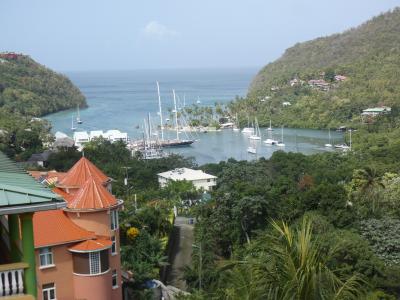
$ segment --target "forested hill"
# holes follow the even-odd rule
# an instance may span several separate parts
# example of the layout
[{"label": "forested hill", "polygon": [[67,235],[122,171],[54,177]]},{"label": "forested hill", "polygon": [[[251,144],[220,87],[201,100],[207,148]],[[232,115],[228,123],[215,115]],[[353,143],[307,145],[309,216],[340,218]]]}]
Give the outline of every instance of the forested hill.
[{"label": "forested hill", "polygon": [[46,114],[70,108],[79,105],[82,107],[86,106],[85,98],[78,88],[74,86],[70,80],[65,76],[55,72],[36,62],[28,56],[20,54],[8,53],[0,53],[0,108],[13,113],[17,113],[27,116],[42,116]]},{"label": "forested hill", "polygon": [[[264,67],[253,80],[246,100],[240,101],[232,107],[238,111],[245,110],[256,113],[264,124],[271,117],[281,124],[304,127],[319,127],[336,126],[343,123],[354,123],[359,120],[361,111],[370,106],[385,105],[395,107],[399,105],[400,99],[400,7],[378,16],[355,28],[351,29],[341,33],[298,44],[286,50],[282,57]],[[310,86],[310,80],[323,80],[325,87]],[[343,75],[344,80],[335,80],[334,75]],[[282,102],[291,102],[285,108]]]}]

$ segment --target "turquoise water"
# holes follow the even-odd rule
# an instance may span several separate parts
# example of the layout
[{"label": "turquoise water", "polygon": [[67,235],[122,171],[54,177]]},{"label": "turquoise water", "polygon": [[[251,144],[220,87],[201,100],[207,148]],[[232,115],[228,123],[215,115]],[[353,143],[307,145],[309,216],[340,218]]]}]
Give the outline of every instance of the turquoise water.
[{"label": "turquoise water", "polygon": [[[168,114],[167,109],[173,106],[172,90],[174,88],[182,104],[185,95],[187,105],[193,104],[199,99],[202,105],[212,105],[216,102],[226,103],[238,96],[244,96],[251,81],[258,69],[203,69],[201,70],[156,70],[81,72],[70,72],[66,74],[80,89],[86,97],[89,107],[81,110],[81,118],[84,122],[80,125],[75,124],[79,130],[101,130],[118,129],[129,134],[131,139],[141,137],[143,120],[150,112],[154,121],[157,122],[158,100],[156,82],[159,81],[164,113]],[[323,145],[327,142],[327,132],[318,130],[292,129],[284,129],[284,140],[286,145],[284,149],[273,146],[267,146],[260,142],[252,142],[257,149],[257,155],[247,154],[247,148],[250,144],[248,138],[239,132],[228,130],[219,132],[199,133],[193,137],[198,140],[191,147],[171,149],[167,151],[195,157],[199,164],[211,162],[218,162],[232,157],[236,159],[253,159],[261,156],[268,157],[276,150],[297,151],[308,154],[326,151]],[[74,109],[53,114],[46,117],[53,124],[53,131],[61,131],[72,136],[71,125],[71,116],[77,114]],[[332,139],[339,144],[343,139],[340,133],[332,132]],[[267,132],[262,128],[263,139],[267,138]],[[280,128],[275,133],[280,138]]]}]

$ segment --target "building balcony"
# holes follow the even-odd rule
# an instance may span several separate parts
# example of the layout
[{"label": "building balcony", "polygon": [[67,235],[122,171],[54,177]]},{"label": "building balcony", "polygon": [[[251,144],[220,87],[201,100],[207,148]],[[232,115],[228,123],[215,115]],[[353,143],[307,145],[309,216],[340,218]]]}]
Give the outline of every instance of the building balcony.
[{"label": "building balcony", "polygon": [[10,264],[4,264],[0,265],[0,300],[34,300],[34,296],[24,294],[24,270],[28,268],[28,263],[14,263]]}]

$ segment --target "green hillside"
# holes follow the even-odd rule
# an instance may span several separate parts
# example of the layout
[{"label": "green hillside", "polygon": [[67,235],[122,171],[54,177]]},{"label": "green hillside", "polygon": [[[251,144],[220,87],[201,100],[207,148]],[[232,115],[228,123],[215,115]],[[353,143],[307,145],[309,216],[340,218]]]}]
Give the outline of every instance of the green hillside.
[{"label": "green hillside", "polygon": [[24,55],[9,53],[0,53],[0,107],[1,107],[13,113],[20,113],[24,115],[37,117],[54,112],[70,108],[79,105],[82,107],[86,106],[85,98],[78,88],[74,86],[70,80],[65,76],[57,73],[37,63],[28,56]]},{"label": "green hillside", "polygon": [[75,87],[67,77],[57,73],[37,63],[28,56],[19,54],[9,53],[0,53],[0,150],[4,152],[18,160],[27,160],[32,153],[43,151],[43,146],[53,138],[50,134],[50,125],[46,120],[32,118],[80,105],[82,107],[86,106],[85,98],[76,86]]},{"label": "green hillside", "polygon": [[[230,107],[233,112],[247,112],[241,114],[241,119],[245,120],[245,115],[257,115],[261,124],[266,125],[270,118],[277,124],[283,124],[289,126],[322,128],[343,125],[359,125],[361,111],[367,107],[384,105],[393,107],[395,112],[400,102],[400,7],[391,11],[373,18],[360,26],[341,33],[298,44],[286,50],[283,56],[274,62],[267,65],[258,73],[251,84],[247,98],[236,101]],[[308,82],[312,79],[316,80],[321,79],[325,80],[330,88],[327,92],[310,86]],[[334,75],[341,75],[346,76],[346,80],[339,82],[334,80]],[[297,78],[300,82],[291,86],[290,81]],[[290,102],[290,106],[283,106],[282,102]]]}]

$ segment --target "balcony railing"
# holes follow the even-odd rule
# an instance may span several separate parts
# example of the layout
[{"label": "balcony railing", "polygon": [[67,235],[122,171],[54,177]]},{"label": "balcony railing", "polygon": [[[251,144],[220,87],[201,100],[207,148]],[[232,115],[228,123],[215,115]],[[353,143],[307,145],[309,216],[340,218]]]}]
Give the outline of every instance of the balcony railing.
[{"label": "balcony railing", "polygon": [[7,297],[20,295],[24,295],[24,286],[23,277],[24,271],[29,265],[25,263],[14,263],[12,264],[8,264],[0,265],[0,297]]}]

